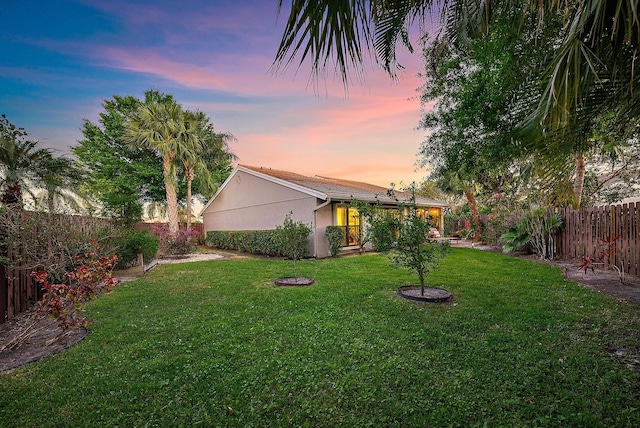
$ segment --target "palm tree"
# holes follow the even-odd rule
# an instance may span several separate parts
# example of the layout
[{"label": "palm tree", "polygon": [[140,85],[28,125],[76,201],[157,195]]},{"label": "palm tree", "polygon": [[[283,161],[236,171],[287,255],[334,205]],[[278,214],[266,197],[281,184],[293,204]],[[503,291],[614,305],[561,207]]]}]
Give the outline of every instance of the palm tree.
[{"label": "palm tree", "polygon": [[142,105],[127,124],[125,130],[124,137],[130,146],[148,148],[154,150],[161,156],[165,189],[168,208],[169,226],[169,232],[174,235],[179,229],[176,161],[179,155],[184,156],[197,141],[197,137],[189,123],[181,106],[174,101],[159,102],[154,100]]},{"label": "palm tree", "polygon": [[62,156],[56,157],[51,156],[44,161],[44,167],[41,173],[43,180],[41,197],[36,202],[37,207],[40,205],[45,207],[49,213],[56,213],[56,205],[63,204],[77,211],[81,210],[80,201],[87,202],[88,200],[79,189],[84,179],[84,172],[79,168],[74,160]]},{"label": "palm tree", "polygon": [[35,200],[34,189],[46,184],[50,171],[52,155],[51,150],[38,148],[38,142],[26,140],[27,134],[22,128],[17,128],[7,120],[6,116],[2,115],[0,122],[0,184],[2,188],[2,194],[1,199],[2,203],[23,210],[23,193],[27,191]]},{"label": "palm tree", "polygon": [[228,141],[234,138],[231,134],[215,132],[209,118],[202,112],[186,112],[188,118],[194,129],[198,139],[192,139],[187,150],[183,150],[180,155],[187,187],[186,209],[187,213],[187,229],[190,230],[192,214],[192,182],[197,179],[199,191],[205,193],[208,200],[215,192],[219,184],[214,175],[237,158],[228,148]]}]

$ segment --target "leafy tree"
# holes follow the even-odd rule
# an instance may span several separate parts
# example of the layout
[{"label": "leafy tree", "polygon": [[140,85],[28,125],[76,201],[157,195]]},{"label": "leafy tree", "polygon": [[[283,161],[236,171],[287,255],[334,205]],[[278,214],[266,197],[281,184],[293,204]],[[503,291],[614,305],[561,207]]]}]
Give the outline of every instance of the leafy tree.
[{"label": "leafy tree", "polygon": [[[82,130],[84,138],[72,150],[80,165],[86,171],[87,177],[83,188],[100,202],[103,208],[103,214],[120,219],[127,223],[133,223],[139,220],[142,216],[144,202],[150,202],[164,199],[164,192],[161,169],[158,167],[160,160],[157,154],[148,149],[130,147],[124,142],[123,135],[127,119],[143,102],[132,96],[115,96],[111,99],[103,101],[103,111],[97,124],[84,119]],[[145,96],[145,103],[157,98],[170,99],[170,96],[161,96],[154,91],[146,91]]]},{"label": "leafy tree", "polygon": [[[476,40],[493,36],[494,29],[504,29],[499,22],[510,22],[514,38],[521,43],[515,47],[544,46],[550,39],[553,43],[546,56],[534,56],[526,59],[533,72],[510,76],[506,82],[521,82],[523,77],[533,80],[530,98],[521,98],[522,103],[511,111],[524,118],[517,140],[522,144],[521,150],[535,151],[540,161],[537,166],[544,178],[573,175],[574,203],[579,205],[584,171],[584,156],[590,150],[589,137],[595,118],[604,111],[614,111],[618,126],[634,130],[640,118],[640,95],[635,89],[640,79],[640,71],[637,65],[637,53],[640,40],[640,22],[636,0],[588,0],[577,2],[537,1],[513,2],[408,1],[363,0],[350,2],[292,0],[291,11],[274,64],[275,68],[288,65],[299,55],[301,63],[310,58],[314,75],[320,75],[332,61],[347,85],[349,70],[362,73],[365,53],[370,53],[393,77],[401,66],[396,59],[396,45],[401,44],[413,51],[408,35],[413,24],[417,22],[424,37],[428,18],[431,13],[440,15],[442,25],[434,33],[444,46],[453,46],[458,52],[466,52]],[[550,36],[538,39],[540,31]],[[477,144],[470,134],[471,147]],[[438,57],[438,49],[429,53]],[[487,104],[489,114],[492,106]]]},{"label": "leafy tree", "polygon": [[185,113],[180,105],[176,102],[161,102],[154,101],[139,106],[125,126],[124,140],[133,148],[145,148],[155,151],[162,159],[162,167],[169,221],[169,232],[174,235],[179,229],[176,161],[181,157],[186,157],[188,153],[192,152],[196,146],[200,144],[197,136],[194,131],[194,127],[190,125],[193,118]]},{"label": "leafy tree", "polygon": [[[433,225],[429,219],[419,215],[415,201],[415,186],[410,187],[411,195],[409,202],[399,206],[396,214],[392,215],[390,209],[384,214],[378,211],[377,215],[370,216],[368,220],[373,230],[384,231],[381,235],[385,238],[378,242],[381,251],[388,251],[393,248],[391,259],[394,263],[416,272],[420,280],[421,294],[424,296],[425,278],[437,265],[448,249],[448,241],[445,245],[431,246],[425,244],[430,229]],[[389,240],[395,238],[394,246]]]}]

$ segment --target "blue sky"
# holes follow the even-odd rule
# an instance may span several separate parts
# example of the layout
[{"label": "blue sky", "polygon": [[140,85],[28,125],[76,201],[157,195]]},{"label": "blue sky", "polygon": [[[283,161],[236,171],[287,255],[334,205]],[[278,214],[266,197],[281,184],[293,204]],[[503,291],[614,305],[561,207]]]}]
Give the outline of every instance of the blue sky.
[{"label": "blue sky", "polygon": [[230,144],[240,163],[282,169],[310,175],[316,174],[368,182],[384,186],[394,183],[420,181],[427,172],[415,170],[416,154],[426,132],[415,129],[420,119],[419,93],[421,60],[419,55],[402,54],[401,59],[407,70],[396,83],[375,66],[368,67],[365,82],[353,82],[346,98],[341,80],[332,74],[319,82],[317,90],[309,81],[309,68],[294,66],[281,75],[274,75],[270,70],[283,30],[287,14],[277,17],[277,0],[253,1],[108,1],[92,0],[66,1],[0,0],[0,110],[13,123],[24,128],[44,146],[67,152],[82,136],[80,130],[84,118],[96,122],[104,100],[116,95],[134,95],[140,99],[148,88],[172,94],[186,109],[205,111],[218,131],[229,132],[238,139]]}]

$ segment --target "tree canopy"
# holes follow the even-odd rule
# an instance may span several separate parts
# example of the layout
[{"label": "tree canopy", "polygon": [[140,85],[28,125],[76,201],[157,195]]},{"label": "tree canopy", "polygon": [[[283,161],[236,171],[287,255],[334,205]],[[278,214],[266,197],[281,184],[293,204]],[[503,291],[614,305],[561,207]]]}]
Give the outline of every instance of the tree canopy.
[{"label": "tree canopy", "polygon": [[[197,142],[201,155],[197,157],[199,161],[194,171],[188,174],[194,184],[194,192],[206,198],[225,180],[231,169],[231,161],[235,159],[226,142],[233,138],[230,134],[216,133],[208,117],[198,112],[194,113],[183,110],[171,95],[151,90],[145,92],[144,101],[131,96],[116,96],[103,102],[103,111],[97,124],[84,119],[83,128],[84,138],[72,149],[82,167],[88,172],[88,178],[85,185],[88,191],[101,202],[105,214],[131,222],[141,219],[145,203],[167,205],[166,184],[175,185],[176,202],[185,204],[187,200],[187,179],[183,161],[187,156],[184,147],[176,145],[171,161],[165,165],[168,175],[164,175],[163,154],[168,154],[152,144],[142,144],[145,131],[148,138],[153,130],[149,127],[138,127],[146,109],[147,126],[153,118],[152,111],[165,111],[169,105],[181,121],[183,132],[189,127],[188,134],[198,136]],[[124,138],[128,127],[140,132],[142,140]]]},{"label": "tree canopy", "polygon": [[426,89],[427,97],[439,99],[445,109],[423,120],[422,127],[439,127],[427,148],[423,146],[422,155],[448,161],[437,167],[466,181],[482,186],[487,171],[492,181],[514,167],[507,162],[515,158],[532,163],[528,170],[536,169],[539,178],[536,187],[554,183],[556,193],[572,194],[574,205],[580,205],[585,174],[585,160],[601,147],[593,135],[594,125],[605,112],[613,114],[612,126],[622,130],[621,144],[638,144],[632,138],[640,120],[640,95],[636,89],[640,79],[637,57],[640,40],[640,20],[636,0],[537,1],[472,2],[416,0],[360,0],[349,2],[292,0],[290,14],[274,64],[276,71],[296,60],[310,62],[315,77],[333,66],[347,84],[351,72],[362,76],[366,54],[370,55],[394,78],[399,67],[396,52],[398,44],[413,52],[410,36],[413,26],[417,24],[420,39],[435,41],[427,55],[436,76],[446,81]]}]

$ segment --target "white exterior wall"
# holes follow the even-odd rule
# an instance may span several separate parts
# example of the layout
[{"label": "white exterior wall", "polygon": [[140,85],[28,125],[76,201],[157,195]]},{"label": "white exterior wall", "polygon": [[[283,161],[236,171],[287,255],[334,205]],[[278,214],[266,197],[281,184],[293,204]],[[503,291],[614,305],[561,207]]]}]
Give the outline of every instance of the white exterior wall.
[{"label": "white exterior wall", "polygon": [[287,214],[293,212],[292,217],[293,221],[301,221],[309,225],[313,231],[310,237],[309,252],[315,255],[315,220],[314,209],[323,201],[302,192],[280,185],[238,170],[236,175],[226,185],[202,214],[205,232],[212,230],[271,230],[282,224]]},{"label": "white exterior wall", "polygon": [[322,258],[331,257],[328,241],[326,237],[326,227],[334,224],[332,204],[328,204],[317,210],[315,216],[316,223],[316,228],[315,232],[317,237],[315,241],[315,253],[317,258]]}]

